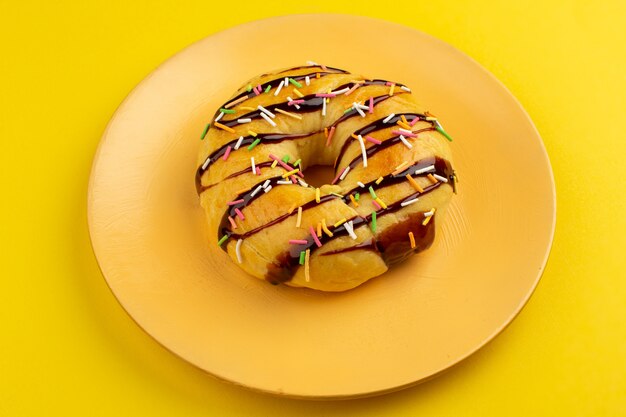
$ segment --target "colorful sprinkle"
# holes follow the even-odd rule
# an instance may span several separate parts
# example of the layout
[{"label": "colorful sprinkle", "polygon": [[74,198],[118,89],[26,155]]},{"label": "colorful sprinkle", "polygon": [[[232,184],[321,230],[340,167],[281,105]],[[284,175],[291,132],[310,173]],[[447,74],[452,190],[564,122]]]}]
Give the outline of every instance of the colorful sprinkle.
[{"label": "colorful sprinkle", "polygon": [[438,124],[436,127],[436,130],[449,140],[450,142],[453,141],[453,140],[450,135],[446,132],[445,132],[443,128]]},{"label": "colorful sprinkle", "polygon": [[234,147],[235,150],[238,150],[241,145],[244,138],[243,136],[240,136]]},{"label": "colorful sprinkle", "polygon": [[326,224],[326,220],[324,219],[322,219],[322,228],[325,234],[326,233],[329,237],[333,237],[333,233],[329,230]]},{"label": "colorful sprinkle", "polygon": [[333,135],[335,131],[335,126],[332,126],[329,132],[328,137],[326,142],[326,146],[330,146]]},{"label": "colorful sprinkle", "polygon": [[406,139],[403,135],[399,135],[399,137],[402,142],[408,149],[412,149],[412,146]]},{"label": "colorful sprinkle", "polygon": [[284,84],[284,81],[281,81],[274,94],[274,96],[277,96],[280,92]]},{"label": "colorful sprinkle", "polygon": [[245,220],[245,217],[242,212],[239,208],[235,208],[234,210],[237,216],[238,217],[242,220]]},{"label": "colorful sprinkle", "polygon": [[234,220],[231,216],[228,216],[228,219],[231,225],[232,229],[237,229],[237,226]]},{"label": "colorful sprinkle", "polygon": [[316,92],[315,97],[332,98],[336,97],[336,95],[338,94],[330,92],[332,93],[317,93]]},{"label": "colorful sprinkle", "polygon": [[369,191],[372,198],[373,199],[377,199],[377,196],[372,186],[369,186]]},{"label": "colorful sprinkle", "polygon": [[269,92],[271,89],[271,85],[268,85],[265,90],[264,93],[269,93]]},{"label": "colorful sprinkle", "polygon": [[321,242],[317,236],[313,226],[309,226],[309,231],[317,247],[321,247],[322,246]]},{"label": "colorful sprinkle", "polygon": [[340,176],[339,178],[340,180],[344,180],[351,168],[350,166],[347,166],[343,171]]},{"label": "colorful sprinkle", "polygon": [[302,84],[294,79],[293,78],[289,78],[289,82],[298,88],[302,88]]},{"label": "colorful sprinkle", "polygon": [[223,157],[223,160],[227,160],[229,155],[230,155],[231,150],[231,146],[229,145],[226,150]]},{"label": "colorful sprinkle", "polygon": [[322,234],[321,222],[318,222],[317,227],[317,231],[316,229],[317,235],[318,239],[319,238],[323,235]]},{"label": "colorful sprinkle", "polygon": [[[215,126],[221,129],[231,133],[235,133],[235,130],[229,127],[217,122],[215,122],[214,125]],[[221,114],[223,114],[222,112]]]},{"label": "colorful sprinkle", "polygon": [[228,109],[229,108],[234,106],[248,99],[247,95],[244,95],[238,99],[231,102],[225,105],[224,108]]},{"label": "colorful sprinkle", "polygon": [[412,204],[418,201],[418,198],[414,198],[401,202],[401,206],[404,207]]},{"label": "colorful sprinkle", "polygon": [[412,231],[408,233],[409,238],[411,247],[413,250],[416,247],[414,235]]},{"label": "colorful sprinkle", "polygon": [[372,114],[373,114],[374,108],[373,97],[370,97],[368,101],[369,105],[369,113]]},{"label": "colorful sprinkle", "polygon": [[290,176],[299,172],[301,170],[297,169],[294,169],[282,175],[283,178],[286,178]]},{"label": "colorful sprinkle", "polygon": [[355,207],[359,207],[359,205],[355,198],[352,194],[349,195],[350,199]]},{"label": "colorful sprinkle", "polygon": [[354,195],[356,201],[359,201],[360,197],[360,193],[358,192],[357,191]]},{"label": "colorful sprinkle", "polygon": [[389,94],[389,96],[393,96],[395,87],[395,83],[392,83],[390,87]]},{"label": "colorful sprinkle", "polygon": [[259,110],[263,113],[272,118],[275,118],[275,115],[271,112],[261,105],[258,105],[257,108]]},{"label": "colorful sprinkle", "polygon": [[411,177],[412,176],[408,174],[405,176],[414,189],[421,193],[425,192],[424,191],[424,189]]},{"label": "colorful sprinkle", "polygon": [[360,144],[363,161],[363,165],[366,169],[368,165],[367,162],[367,156],[366,149],[364,144],[363,139],[361,135],[358,135],[359,144]]},{"label": "colorful sprinkle", "polygon": [[257,166],[256,169],[256,173],[257,175],[261,175],[261,171],[259,166]]},{"label": "colorful sprinkle", "polygon": [[433,177],[442,182],[447,183],[448,181],[448,179],[444,177],[437,174],[433,174]]},{"label": "colorful sprinkle", "polygon": [[247,150],[250,151],[255,147],[261,142],[261,140],[260,138],[256,138],[247,148]]},{"label": "colorful sprinkle", "polygon": [[228,235],[224,235],[223,237],[222,235],[222,239],[221,237],[218,242],[218,246],[220,246],[227,240],[229,236]]},{"label": "colorful sprinkle", "polygon": [[251,157],[251,167],[252,173],[256,173],[256,168],[255,161],[254,157]]},{"label": "colorful sprinkle", "polygon": [[427,178],[432,182],[430,183],[437,184],[438,182],[438,181],[433,175],[429,173],[427,176]]},{"label": "colorful sprinkle", "polygon": [[411,93],[411,89],[406,86],[404,86],[404,85],[399,88],[407,92]]},{"label": "colorful sprinkle", "polygon": [[353,103],[353,107],[352,108],[356,110],[362,118],[366,116],[362,109],[360,107],[357,103]]},{"label": "colorful sprinkle", "polygon": [[355,83],[345,94],[346,96],[351,94],[354,91],[361,85],[357,83]]},{"label": "colorful sprinkle", "polygon": [[243,203],[244,201],[244,199],[240,199],[238,200],[234,200],[227,203],[227,205],[231,206]]},{"label": "colorful sprinkle", "polygon": [[362,182],[358,181],[357,182],[357,186],[358,184],[361,188],[365,188],[365,186]]},{"label": "colorful sprinkle", "polygon": [[372,232],[376,232],[377,226],[377,215],[376,211],[373,211],[371,217],[371,228]]},{"label": "colorful sprinkle", "polygon": [[339,226],[347,221],[347,220],[345,217],[343,218],[334,224],[335,229],[336,228],[339,227]]},{"label": "colorful sprinkle", "polygon": [[381,199],[380,198],[376,198],[375,200],[383,209],[387,209],[388,207],[385,202]]},{"label": "colorful sprinkle", "polygon": [[306,282],[310,282],[310,272],[309,268],[310,258],[310,249],[307,249],[305,253],[305,259],[304,263],[305,269],[304,276],[305,274],[305,280]]},{"label": "colorful sprinkle", "polygon": [[332,90],[330,94],[338,95],[346,93],[350,89],[349,87],[345,87],[345,88],[339,90],[333,91]]},{"label": "colorful sprinkle", "polygon": [[372,203],[378,210],[382,209],[382,206],[375,200],[373,200]]},{"label": "colorful sprinkle", "polygon": [[253,197],[264,188],[260,185],[251,193],[251,197]]},{"label": "colorful sprinkle", "polygon": [[299,97],[301,98],[305,96],[296,88],[293,88],[293,92]]},{"label": "colorful sprinkle", "polygon": [[430,171],[431,171],[435,169],[435,167],[434,165],[430,165],[430,166],[425,167],[421,169],[417,170],[412,174],[417,175]]},{"label": "colorful sprinkle", "polygon": [[302,116],[277,108],[276,107],[275,111],[293,118],[300,120],[302,120]]},{"label": "colorful sprinkle", "polygon": [[325,117],[326,115],[327,99],[323,99],[322,102],[322,116]]},{"label": "colorful sprinkle", "polygon": [[288,240],[289,244],[293,244],[302,245],[306,244],[309,242],[307,240],[297,239]]},{"label": "colorful sprinkle", "polygon": [[419,116],[415,116],[411,122],[409,124],[412,128],[420,119],[420,117]]},{"label": "colorful sprinkle", "polygon": [[211,124],[209,122],[205,127],[201,135],[201,140],[205,140],[204,139],[209,129]]},{"label": "colorful sprinkle", "polygon": [[296,226],[298,228],[300,228],[302,216],[302,206],[298,207],[297,215]]},{"label": "colorful sprinkle", "polygon": [[240,263],[241,265],[242,261],[241,247],[243,240],[244,239],[238,239],[236,246],[236,256],[239,264]]},{"label": "colorful sprinkle", "polygon": [[381,175],[375,182],[377,185],[381,183],[383,181],[383,177]]},{"label": "colorful sprinkle", "polygon": [[321,189],[317,188],[315,190],[315,199],[316,203],[320,203],[320,190]]},{"label": "colorful sprinkle", "polygon": [[426,217],[430,217],[434,215],[436,210],[435,208],[431,208],[431,210],[427,212],[424,212],[424,216]]},{"label": "colorful sprinkle", "polygon": [[389,115],[384,119],[383,118],[383,123],[388,123],[394,116],[395,118],[395,113],[392,113]]},{"label": "colorful sprinkle", "polygon": [[354,240],[358,239],[357,238],[357,236],[354,232],[353,221],[349,221],[349,222],[344,223],[344,227],[348,233],[350,237]]},{"label": "colorful sprinkle", "polygon": [[252,86],[253,85],[249,84],[246,86],[246,90],[247,92],[251,92],[252,88]]},{"label": "colorful sprinkle", "polygon": [[400,121],[398,121],[397,124],[398,125],[401,127],[410,131],[411,127],[410,125],[404,122]]},{"label": "colorful sprinkle", "polygon": [[262,112],[261,111],[260,115],[264,120],[268,122],[271,126],[276,127],[277,125],[269,116]]},{"label": "colorful sprinkle", "polygon": [[245,123],[249,123],[253,121],[252,120],[251,118],[239,118],[241,119],[237,119],[237,122],[241,124]]},{"label": "colorful sprinkle", "polygon": [[305,76],[305,83],[308,87],[310,84],[310,78],[307,74],[307,76]]},{"label": "colorful sprinkle", "polygon": [[304,265],[305,261],[305,251],[301,251],[300,254],[299,263],[300,265]]}]

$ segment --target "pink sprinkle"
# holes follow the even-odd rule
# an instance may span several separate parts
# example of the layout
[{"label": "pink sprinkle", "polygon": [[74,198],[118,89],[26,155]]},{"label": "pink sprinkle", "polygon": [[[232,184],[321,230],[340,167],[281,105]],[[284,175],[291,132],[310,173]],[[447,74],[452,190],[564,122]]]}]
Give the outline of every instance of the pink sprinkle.
[{"label": "pink sprinkle", "polygon": [[235,208],[234,210],[236,214],[241,220],[245,220],[245,217],[239,208]]},{"label": "pink sprinkle", "polygon": [[327,147],[330,146],[331,140],[333,135],[335,131],[335,126],[332,126],[329,132],[326,144]]},{"label": "pink sprinkle", "polygon": [[230,215],[228,218],[228,219],[233,229],[236,229],[237,227],[237,226],[234,220]]},{"label": "pink sprinkle", "polygon": [[293,100],[288,102],[288,104],[289,106],[299,104],[304,103],[305,100],[300,99],[298,100]]},{"label": "pink sprinkle", "polygon": [[244,199],[238,199],[240,200],[236,200],[228,202],[227,205],[231,206],[239,204],[244,202]]},{"label": "pink sprinkle", "polygon": [[381,141],[374,138],[368,135],[365,138],[366,140],[370,142],[378,145],[382,143]]},{"label": "pink sprinkle", "polygon": [[257,96],[261,94],[260,93],[257,89],[257,87],[255,87],[254,86],[253,91]]},{"label": "pink sprinkle", "polygon": [[223,160],[227,160],[231,151],[231,146],[228,146],[224,154],[223,159]]},{"label": "pink sprinkle", "polygon": [[290,242],[288,243],[293,244],[299,244],[297,245],[303,244],[307,244],[308,242],[307,240],[293,239],[288,241]]},{"label": "pink sprinkle", "polygon": [[261,175],[261,171],[259,167],[257,165],[256,168],[256,173],[257,175]]},{"label": "pink sprinkle", "polygon": [[262,89],[260,83],[258,86],[257,84],[257,90],[259,91],[259,95],[262,91]]},{"label": "pink sprinkle", "polygon": [[372,114],[373,114],[373,107],[374,109],[373,101],[373,97],[370,97],[369,100],[369,113]]},{"label": "pink sprinkle", "polygon": [[345,93],[346,96],[349,95],[358,88],[360,84],[354,84],[352,88]]},{"label": "pink sprinkle", "polygon": [[387,86],[395,85],[395,83],[387,81],[385,84]]},{"label": "pink sprinkle", "polygon": [[382,208],[375,200],[372,200],[372,204],[379,210]]},{"label": "pink sprinkle", "polygon": [[327,71],[327,67],[323,64],[320,65],[323,70],[326,71]]},{"label": "pink sprinkle", "polygon": [[331,183],[331,185],[334,185],[339,179],[343,173],[348,167],[347,166],[342,170],[341,170]]},{"label": "pink sprinkle", "polygon": [[404,137],[409,137],[413,138],[417,137],[417,135],[413,133],[404,132],[396,130],[395,130],[391,132],[392,134],[401,135],[406,136]]},{"label": "pink sprinkle", "polygon": [[296,178],[292,175],[288,178],[290,178],[293,184],[297,184],[297,182]]},{"label": "pink sprinkle", "polygon": [[311,225],[309,229],[311,234],[311,235],[313,238],[317,247],[321,247],[322,245],[315,232],[314,228]]},{"label": "pink sprinkle", "polygon": [[414,126],[420,119],[419,116],[416,116],[409,124],[410,126]]},{"label": "pink sprinkle", "polygon": [[316,92],[315,97],[320,97],[331,98],[336,97],[336,94],[332,93],[327,93],[329,94],[323,93],[317,93]]}]

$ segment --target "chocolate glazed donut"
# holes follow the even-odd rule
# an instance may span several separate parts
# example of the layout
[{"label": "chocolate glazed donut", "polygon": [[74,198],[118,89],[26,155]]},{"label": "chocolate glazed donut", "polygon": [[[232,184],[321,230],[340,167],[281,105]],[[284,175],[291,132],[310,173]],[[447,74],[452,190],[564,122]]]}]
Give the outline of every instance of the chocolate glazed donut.
[{"label": "chocolate glazed donut", "polygon": [[[283,283],[328,291],[341,291],[353,288],[386,271],[391,266],[431,246],[436,234],[435,219],[440,219],[456,188],[456,177],[448,144],[452,139],[444,130],[436,117],[420,106],[408,86],[385,80],[365,78],[340,69],[315,64],[264,74],[252,80],[219,108],[201,134],[202,144],[195,177],[195,184],[211,230],[216,230],[218,245],[247,272],[275,284]],[[316,188],[307,183],[304,166],[333,165],[336,176],[332,183]]]}]

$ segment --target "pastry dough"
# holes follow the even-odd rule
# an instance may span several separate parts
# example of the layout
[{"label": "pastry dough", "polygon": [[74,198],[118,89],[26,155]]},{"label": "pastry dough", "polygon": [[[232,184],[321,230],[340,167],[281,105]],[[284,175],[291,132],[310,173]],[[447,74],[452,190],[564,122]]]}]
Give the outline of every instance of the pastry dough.
[{"label": "pastry dough", "polygon": [[[435,236],[435,224],[439,222],[455,190],[456,182],[449,146],[451,139],[437,119],[420,105],[407,86],[385,80],[371,79],[322,65],[308,65],[261,75],[251,80],[220,108],[202,134],[196,181],[201,204],[206,213],[209,229],[222,249],[249,274],[273,283],[331,291],[349,290],[383,273],[392,265],[430,246]],[[334,182],[316,189],[306,183],[306,166],[333,165],[337,175]]]}]

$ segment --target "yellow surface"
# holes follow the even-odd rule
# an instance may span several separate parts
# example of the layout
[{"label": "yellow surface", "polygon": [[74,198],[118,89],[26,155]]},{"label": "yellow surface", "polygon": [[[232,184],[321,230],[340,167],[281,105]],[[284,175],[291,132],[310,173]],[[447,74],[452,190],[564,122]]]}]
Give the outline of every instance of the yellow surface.
[{"label": "yellow surface", "polygon": [[[520,2],[513,6],[498,2],[400,2],[388,10],[374,1],[343,5],[321,0],[301,6],[267,2],[252,2],[228,9],[235,2],[155,3],[110,2],[86,6],[81,3],[0,4],[0,117],[2,202],[0,312],[0,416],[76,415],[191,416],[269,415],[328,416],[360,415],[497,416],[557,415],[578,416],[626,415],[626,280],[624,256],[626,227],[624,185],[626,78],[622,28],[626,25],[626,7],[623,2]],[[378,398],[330,403],[287,400],[254,393],[216,381],[165,351],[131,321],[110,293],[98,269],[89,244],[86,222],[86,189],[92,157],[105,124],[125,95],[160,62],[195,40],[236,24],[276,14],[331,11],[376,16],[409,25],[439,37],[471,55],[503,81],[521,101],[540,130],[553,164],[558,198],[556,238],[547,269],[532,300],[508,329],[484,349],[443,376],[414,388]]]}]

